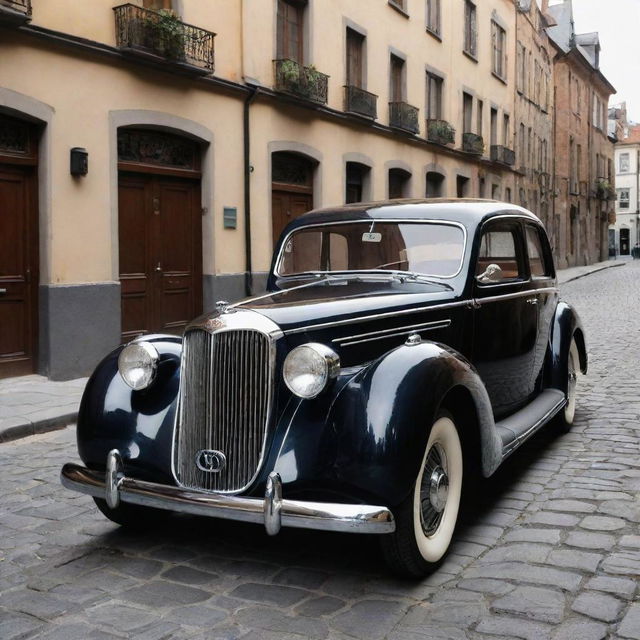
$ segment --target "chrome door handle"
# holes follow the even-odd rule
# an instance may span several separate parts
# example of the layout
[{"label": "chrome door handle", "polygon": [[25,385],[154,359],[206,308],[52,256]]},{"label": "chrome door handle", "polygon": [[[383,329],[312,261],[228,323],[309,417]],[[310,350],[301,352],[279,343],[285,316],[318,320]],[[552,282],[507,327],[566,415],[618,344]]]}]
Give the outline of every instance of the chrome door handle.
[{"label": "chrome door handle", "polygon": [[159,261],[156,267],[155,266],[155,271],[157,272],[161,272],[162,270],[162,268],[160,263]]},{"label": "chrome door handle", "polygon": [[537,297],[532,297],[534,298],[530,298],[526,299],[526,302],[532,305],[537,305],[538,301]]}]

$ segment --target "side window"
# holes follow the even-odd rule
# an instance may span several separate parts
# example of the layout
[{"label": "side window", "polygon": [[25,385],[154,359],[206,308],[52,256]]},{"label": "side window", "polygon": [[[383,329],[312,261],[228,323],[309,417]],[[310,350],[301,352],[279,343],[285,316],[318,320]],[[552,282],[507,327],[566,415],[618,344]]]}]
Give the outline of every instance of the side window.
[{"label": "side window", "polygon": [[476,279],[483,284],[492,284],[516,280],[524,278],[523,262],[519,246],[516,228],[511,225],[495,225],[483,233],[476,271]]},{"label": "side window", "polygon": [[526,228],[527,248],[531,274],[532,278],[551,277],[551,270],[545,258],[538,229],[527,224]]}]

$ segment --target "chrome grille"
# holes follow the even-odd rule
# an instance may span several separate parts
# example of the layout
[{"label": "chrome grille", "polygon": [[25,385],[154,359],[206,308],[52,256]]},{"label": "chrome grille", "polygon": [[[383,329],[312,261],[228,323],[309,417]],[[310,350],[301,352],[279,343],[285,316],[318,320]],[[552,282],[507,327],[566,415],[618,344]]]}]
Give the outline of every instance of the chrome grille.
[{"label": "chrome grille", "polygon": [[[248,485],[257,472],[264,448],[271,403],[273,368],[272,344],[268,336],[256,330],[237,329],[212,333],[199,329],[193,329],[184,334],[182,366],[177,426],[174,447],[174,470],[177,480],[182,486],[220,492],[238,492]],[[227,462],[220,472],[203,472],[196,464],[196,456],[202,449],[222,451]]]}]

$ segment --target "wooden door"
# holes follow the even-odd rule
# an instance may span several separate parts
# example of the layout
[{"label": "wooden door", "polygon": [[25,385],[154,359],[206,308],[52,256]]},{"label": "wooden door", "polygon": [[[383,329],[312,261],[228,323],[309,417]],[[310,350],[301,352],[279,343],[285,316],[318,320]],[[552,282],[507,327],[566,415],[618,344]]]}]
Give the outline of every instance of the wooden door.
[{"label": "wooden door", "polygon": [[121,174],[119,181],[119,229],[120,275],[122,294],[122,340],[125,342],[142,333],[156,332],[180,334],[188,322],[200,313],[202,308],[202,248],[199,181],[177,178],[139,174]]},{"label": "wooden door", "polygon": [[274,189],[272,192],[272,209],[273,231],[273,246],[275,247],[282,231],[289,222],[313,208],[313,199],[311,194],[305,193],[298,193],[287,191]]},{"label": "wooden door", "polygon": [[36,359],[38,259],[37,252],[37,184],[35,167],[0,164],[0,378],[26,374],[34,372]]}]

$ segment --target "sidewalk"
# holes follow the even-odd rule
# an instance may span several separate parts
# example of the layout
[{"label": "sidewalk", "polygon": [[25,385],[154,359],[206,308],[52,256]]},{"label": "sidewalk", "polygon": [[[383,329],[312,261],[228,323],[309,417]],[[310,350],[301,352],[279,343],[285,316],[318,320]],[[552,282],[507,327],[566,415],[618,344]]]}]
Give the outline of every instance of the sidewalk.
[{"label": "sidewalk", "polygon": [[560,270],[557,271],[558,284],[563,284],[605,269],[624,266],[629,261],[620,259],[622,260],[609,260],[592,264],[587,266],[574,267]]},{"label": "sidewalk", "polygon": [[47,431],[63,428],[76,420],[80,400],[87,378],[83,378],[62,382],[53,382],[42,376],[31,375],[0,380],[0,443]]},{"label": "sidewalk", "polygon": [[[87,378],[82,378],[64,382],[53,382],[42,376],[31,375],[22,377],[0,380],[0,443],[51,430],[60,429],[76,421],[78,407]],[[558,282],[562,284],[608,268],[625,266],[626,260],[602,262],[587,266],[558,270]]]}]

